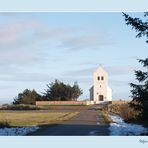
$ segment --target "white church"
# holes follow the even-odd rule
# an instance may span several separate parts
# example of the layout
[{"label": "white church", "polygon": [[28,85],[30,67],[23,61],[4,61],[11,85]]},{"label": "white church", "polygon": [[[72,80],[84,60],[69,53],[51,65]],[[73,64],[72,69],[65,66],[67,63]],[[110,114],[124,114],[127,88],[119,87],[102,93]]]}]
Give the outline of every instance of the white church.
[{"label": "white church", "polygon": [[108,84],[108,73],[101,67],[100,67],[94,72],[93,76],[93,80],[94,84],[90,89],[90,99],[92,102],[93,100],[95,104],[97,104],[105,102],[112,101],[112,91]]}]

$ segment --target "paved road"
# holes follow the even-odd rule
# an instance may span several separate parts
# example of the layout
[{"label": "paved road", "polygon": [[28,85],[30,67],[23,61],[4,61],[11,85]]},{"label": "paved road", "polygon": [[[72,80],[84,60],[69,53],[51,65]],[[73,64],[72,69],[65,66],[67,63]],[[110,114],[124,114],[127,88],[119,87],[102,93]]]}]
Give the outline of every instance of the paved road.
[{"label": "paved road", "polygon": [[102,136],[104,135],[108,135],[108,125],[105,124],[101,113],[98,112],[100,111],[97,111],[91,108],[91,109],[87,107],[80,110],[79,111],[80,113],[76,116],[71,119],[71,120],[63,122],[57,125],[53,125],[45,128],[41,128],[41,129],[31,134],[32,135],[45,135],[54,136],[86,136],[90,135],[91,136],[98,135]]}]

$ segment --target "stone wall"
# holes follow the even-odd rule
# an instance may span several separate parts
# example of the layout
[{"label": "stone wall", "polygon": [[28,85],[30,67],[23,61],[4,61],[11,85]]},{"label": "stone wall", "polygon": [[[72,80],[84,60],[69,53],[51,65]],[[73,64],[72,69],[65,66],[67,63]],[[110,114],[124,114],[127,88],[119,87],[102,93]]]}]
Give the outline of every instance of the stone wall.
[{"label": "stone wall", "polygon": [[40,106],[49,105],[90,105],[95,103],[92,101],[36,101],[36,106]]}]

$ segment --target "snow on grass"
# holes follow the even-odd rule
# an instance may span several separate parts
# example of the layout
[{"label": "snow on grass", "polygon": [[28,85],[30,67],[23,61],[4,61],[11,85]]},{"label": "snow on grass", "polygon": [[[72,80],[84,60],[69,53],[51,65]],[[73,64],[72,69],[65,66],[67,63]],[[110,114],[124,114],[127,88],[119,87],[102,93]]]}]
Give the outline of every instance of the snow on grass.
[{"label": "snow on grass", "polygon": [[110,123],[110,128],[109,126],[110,134],[110,135],[114,135],[118,136],[122,135],[123,136],[128,135],[132,136],[133,135],[139,135],[148,133],[148,128],[145,128],[141,125],[133,124],[129,123],[125,123],[123,119],[119,116],[111,116],[111,118],[113,122],[114,123]]},{"label": "snow on grass", "polygon": [[31,132],[33,132],[37,130],[38,129],[40,128],[36,126],[31,126],[33,127],[28,127],[14,128],[1,128],[0,131],[0,136],[23,136]]}]

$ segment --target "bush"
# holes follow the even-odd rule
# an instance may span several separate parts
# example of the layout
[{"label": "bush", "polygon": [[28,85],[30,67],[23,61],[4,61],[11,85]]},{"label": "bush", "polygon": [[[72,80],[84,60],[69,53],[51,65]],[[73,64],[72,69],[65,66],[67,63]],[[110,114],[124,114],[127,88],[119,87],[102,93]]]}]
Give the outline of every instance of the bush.
[{"label": "bush", "polygon": [[1,110],[39,110],[40,108],[34,105],[27,105],[21,104],[19,105],[9,105],[6,107],[2,107]]}]

